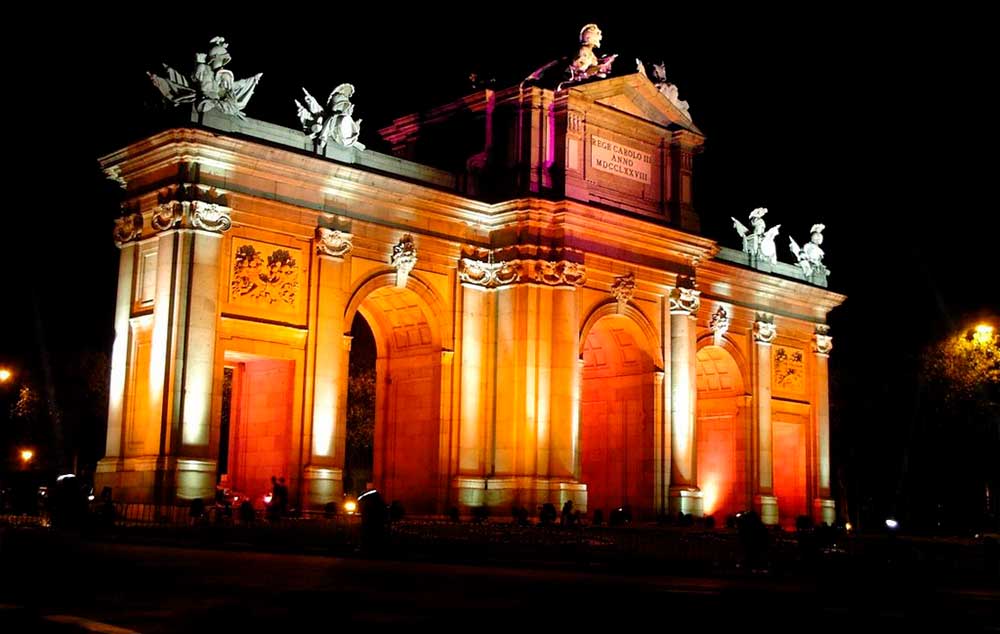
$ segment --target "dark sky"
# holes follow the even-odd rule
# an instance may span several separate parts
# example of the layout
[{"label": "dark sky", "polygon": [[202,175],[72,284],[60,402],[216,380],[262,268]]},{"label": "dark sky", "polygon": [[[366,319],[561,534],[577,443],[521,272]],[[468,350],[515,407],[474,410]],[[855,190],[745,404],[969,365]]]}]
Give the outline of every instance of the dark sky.
[{"label": "dark sky", "polygon": [[900,359],[913,358],[925,342],[965,323],[971,313],[1000,310],[1000,289],[997,284],[996,107],[987,94],[996,75],[985,16],[876,12],[839,5],[824,8],[691,13],[667,3],[657,10],[601,11],[543,15],[532,5],[478,4],[474,18],[427,5],[403,14],[387,8],[346,14],[289,8],[256,11],[258,23],[217,18],[196,5],[141,18],[122,13],[37,16],[12,26],[4,44],[8,65],[6,97],[7,206],[2,236],[7,282],[0,360],[36,357],[42,343],[56,364],[63,349],[110,349],[117,255],[111,237],[115,190],[101,179],[95,158],[139,137],[156,96],[144,74],[166,62],[186,72],[212,35],[226,36],[236,77],[264,73],[247,115],[294,127],[297,123],[293,102],[303,85],[318,97],[345,80],[356,85],[355,114],[363,118],[362,141],[380,151],[377,129],[395,117],[464,93],[471,70],[509,86],[548,60],[574,52],[580,26],[596,21],[604,33],[602,53],[620,53],[615,71],[631,70],[636,55],[650,66],[661,59],[708,141],[695,169],[696,201],[707,234],[732,248],[740,245],[728,217],[745,218],[752,207],[767,206],[769,224],[782,223],[780,258],[789,261],[784,235],[805,241],[811,224],[823,221],[831,287],[850,298],[831,317],[835,346],[832,363],[850,400],[871,400],[872,390],[889,390],[883,400],[907,398],[906,382],[888,388],[883,378]]}]

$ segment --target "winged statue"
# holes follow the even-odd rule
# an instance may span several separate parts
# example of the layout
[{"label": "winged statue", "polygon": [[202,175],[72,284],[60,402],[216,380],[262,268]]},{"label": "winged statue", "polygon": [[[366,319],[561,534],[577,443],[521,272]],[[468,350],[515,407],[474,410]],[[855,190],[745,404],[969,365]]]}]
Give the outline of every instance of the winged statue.
[{"label": "winged statue", "polygon": [[349,101],[354,93],[354,86],[348,83],[339,84],[331,93],[324,107],[303,87],[303,103],[296,99],[298,117],[307,136],[315,141],[320,149],[324,148],[330,139],[345,147],[354,147],[363,151],[366,146],[359,141],[361,120],[353,118],[354,105]]}]

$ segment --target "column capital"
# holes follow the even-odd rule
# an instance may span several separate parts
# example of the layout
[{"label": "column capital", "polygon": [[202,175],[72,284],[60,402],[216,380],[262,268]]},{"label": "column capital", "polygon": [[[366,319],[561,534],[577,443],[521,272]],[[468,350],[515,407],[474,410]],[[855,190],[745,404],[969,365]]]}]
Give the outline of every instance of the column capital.
[{"label": "column capital", "polygon": [[463,247],[457,266],[460,281],[464,284],[476,285],[488,289],[493,289],[515,283],[533,283],[551,286],[574,287],[583,285],[586,280],[586,270],[583,263],[566,258],[573,255],[561,251],[554,253],[540,253],[538,249],[520,246],[493,249],[470,247]]},{"label": "column capital", "polygon": [[812,340],[812,351],[819,356],[829,356],[833,346],[832,342],[832,338],[829,334],[829,325],[817,324]]},{"label": "column capital", "polygon": [[135,240],[141,236],[143,225],[143,217],[140,213],[136,212],[131,214],[125,215],[116,219],[113,235],[116,246],[120,248],[124,247],[129,242]]},{"label": "column capital", "polygon": [[773,342],[777,334],[777,330],[774,321],[774,316],[768,313],[757,313],[755,319],[753,326],[753,334],[755,343],[760,344],[769,344]]},{"label": "column capital", "polygon": [[163,232],[178,229],[195,229],[213,233],[220,234],[230,229],[232,225],[230,208],[214,203],[199,201],[170,201],[159,205],[153,210],[151,224],[155,232]]},{"label": "column capital", "polygon": [[669,296],[669,307],[671,315],[692,315],[696,313],[700,306],[700,291],[693,288],[675,287],[671,289]]}]

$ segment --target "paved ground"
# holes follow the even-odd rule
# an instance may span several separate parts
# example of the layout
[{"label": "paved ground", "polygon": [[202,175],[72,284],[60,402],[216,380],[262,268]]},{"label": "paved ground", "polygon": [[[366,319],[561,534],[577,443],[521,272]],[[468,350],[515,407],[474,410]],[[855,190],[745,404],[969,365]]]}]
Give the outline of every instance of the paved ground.
[{"label": "paved ground", "polygon": [[[828,579],[774,579],[761,575],[714,579],[652,575],[626,575],[570,570],[522,569],[401,562],[96,543],[45,533],[26,538],[8,536],[0,553],[0,604],[0,631],[115,632],[104,625],[139,632],[277,632],[366,627],[431,626],[465,630],[577,628],[670,627],[683,625],[710,632],[765,625],[769,631],[850,631],[884,628],[925,628],[932,623],[947,623],[947,631],[1000,631],[1000,592],[996,588],[942,587],[908,581],[904,576]],[[54,615],[86,619],[69,625],[42,618]]]}]

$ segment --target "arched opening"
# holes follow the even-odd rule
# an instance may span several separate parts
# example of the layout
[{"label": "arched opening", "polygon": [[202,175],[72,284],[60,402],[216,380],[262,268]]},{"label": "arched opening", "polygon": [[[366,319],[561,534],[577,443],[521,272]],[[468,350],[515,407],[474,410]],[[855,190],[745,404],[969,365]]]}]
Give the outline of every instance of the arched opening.
[{"label": "arched opening", "polygon": [[[434,313],[423,297],[412,289],[379,284],[356,304],[357,313],[371,331],[374,344],[374,422],[370,481],[388,501],[400,501],[409,512],[435,513],[440,505],[439,476],[441,352]],[[355,364],[352,341],[352,363],[349,367],[349,383],[362,366],[360,353]],[[354,314],[347,314],[354,325],[357,321]],[[361,477],[363,469],[359,468],[353,477]]]},{"label": "arched opening", "polygon": [[586,334],[583,346],[583,365],[580,438],[580,479],[588,486],[588,510],[595,512],[600,509],[606,519],[611,509],[630,505],[634,517],[647,517],[654,514],[654,364],[646,337],[633,320],[623,315],[606,315],[600,318]]},{"label": "arched opening", "polygon": [[749,439],[743,376],[733,356],[725,348],[708,344],[697,351],[697,479],[703,494],[704,514],[722,518],[750,508]]},{"label": "arched opening", "polygon": [[257,507],[262,505],[264,496],[272,490],[271,476],[284,479],[289,487],[293,476],[291,451],[293,390],[294,386],[294,361],[278,359],[226,350],[224,357],[223,396],[217,473],[223,486],[230,489],[241,498],[249,497]]},{"label": "arched opening", "polygon": [[349,373],[346,428],[344,477],[344,491],[356,496],[364,492],[373,479],[376,399],[376,364],[377,352],[373,332],[359,312],[354,318],[351,328],[351,348],[349,358]]}]

